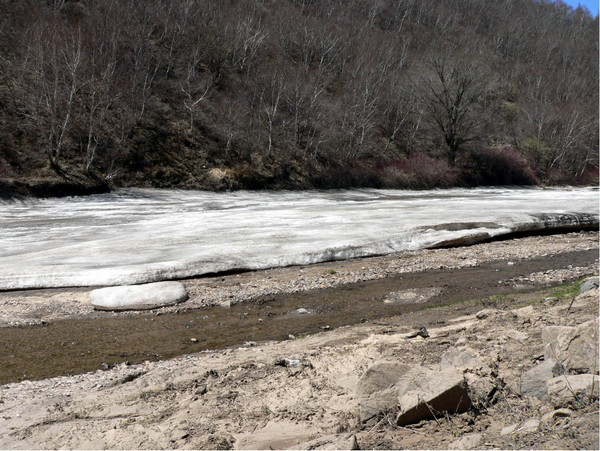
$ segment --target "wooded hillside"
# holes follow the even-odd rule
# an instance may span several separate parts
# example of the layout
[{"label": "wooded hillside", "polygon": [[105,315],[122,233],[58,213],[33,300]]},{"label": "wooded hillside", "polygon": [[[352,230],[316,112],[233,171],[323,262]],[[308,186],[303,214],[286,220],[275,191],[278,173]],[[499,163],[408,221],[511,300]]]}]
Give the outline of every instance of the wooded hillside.
[{"label": "wooded hillside", "polygon": [[560,2],[525,0],[147,0],[129,1],[107,0],[0,0],[0,177],[19,181],[60,176],[68,181],[105,180],[116,186],[146,186],[214,189],[259,188],[324,188],[357,186],[419,188],[492,184],[585,183],[598,177],[598,19],[582,8],[573,9]]}]

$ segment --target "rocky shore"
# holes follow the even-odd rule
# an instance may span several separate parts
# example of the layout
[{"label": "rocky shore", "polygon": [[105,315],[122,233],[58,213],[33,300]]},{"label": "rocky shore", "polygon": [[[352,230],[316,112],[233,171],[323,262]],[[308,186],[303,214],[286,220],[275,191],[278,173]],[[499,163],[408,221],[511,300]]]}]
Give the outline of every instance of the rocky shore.
[{"label": "rocky shore", "polygon": [[[598,288],[591,282],[554,286],[598,274],[598,259],[587,264],[558,264],[560,256],[579,251],[598,251],[598,233],[585,232],[493,242],[461,248],[418,251],[372,258],[188,280],[184,281],[189,295],[187,302],[155,311],[164,314],[213,305],[249,302],[268,294],[344,286],[361,281],[385,279],[396,275],[445,268],[476,268],[486,262],[498,262],[498,268],[526,267],[527,260],[545,258],[547,269],[506,278],[500,269],[496,283],[509,288],[508,294],[473,299],[281,341],[242,344],[222,350],[201,352],[163,361],[119,366],[105,371],[9,384],[0,387],[0,448],[116,448],[211,448],[398,449],[403,448],[476,449],[507,448],[598,449],[598,370],[591,357],[583,358],[593,366],[582,368],[573,356],[583,351],[565,351],[559,343],[570,342],[569,334],[586,337],[587,349],[598,343]],[[89,290],[74,289],[0,293],[2,324],[5,328],[64,318],[136,317],[140,312],[94,312],[89,303]],[[439,413],[431,400],[432,415],[407,422],[398,420],[409,404],[401,382],[408,372],[434,375],[447,370],[460,375],[459,382],[467,392],[469,404],[456,412],[445,408]],[[424,326],[427,337],[416,332]],[[590,352],[597,357],[597,346]],[[586,381],[579,390],[576,383]]]}]

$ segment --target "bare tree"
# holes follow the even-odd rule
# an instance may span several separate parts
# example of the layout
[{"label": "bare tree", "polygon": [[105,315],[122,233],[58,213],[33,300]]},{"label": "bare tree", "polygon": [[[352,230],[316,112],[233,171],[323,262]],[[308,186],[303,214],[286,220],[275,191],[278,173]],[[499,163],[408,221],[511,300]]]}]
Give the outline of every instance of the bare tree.
[{"label": "bare tree", "polygon": [[277,75],[269,80],[268,84],[263,90],[261,97],[266,125],[268,141],[267,152],[267,156],[270,156],[273,148],[275,129],[275,124],[281,114],[281,106],[284,87],[284,83],[282,75]]},{"label": "bare tree", "polygon": [[480,129],[483,124],[483,118],[479,106],[486,92],[486,86],[480,74],[473,65],[468,65],[458,62],[451,62],[444,58],[436,58],[429,61],[427,75],[420,77],[420,98],[425,110],[425,119],[433,130],[441,137],[445,147],[447,157],[450,164],[454,164],[457,156],[467,143],[480,139]]},{"label": "bare tree", "polygon": [[180,84],[180,88],[184,95],[183,103],[189,117],[189,132],[193,131],[195,113],[200,103],[209,97],[215,84],[215,79],[213,74],[200,72],[197,67],[198,61],[194,56],[190,61],[187,68],[185,77]]},{"label": "bare tree", "polygon": [[77,97],[84,83],[81,75],[83,64],[81,29],[72,30],[62,25],[54,12],[45,23],[37,23],[31,30],[31,40],[21,67],[22,78],[20,87],[13,84],[17,112],[44,138],[46,152],[50,165],[55,171],[63,176],[67,175],[61,166],[61,157],[69,131],[73,124]]},{"label": "bare tree", "polygon": [[239,21],[236,26],[234,38],[234,49],[232,53],[233,65],[238,68],[240,72],[250,73],[253,61],[260,47],[268,34],[260,20],[250,13]]}]

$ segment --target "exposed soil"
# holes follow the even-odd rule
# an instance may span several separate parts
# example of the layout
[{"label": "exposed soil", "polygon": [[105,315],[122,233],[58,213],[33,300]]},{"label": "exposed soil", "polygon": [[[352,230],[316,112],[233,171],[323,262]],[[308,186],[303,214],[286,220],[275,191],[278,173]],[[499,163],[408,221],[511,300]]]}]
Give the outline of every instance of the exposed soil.
[{"label": "exposed soil", "polygon": [[79,196],[106,193],[110,191],[110,188],[106,181],[100,180],[92,180],[88,178],[81,178],[77,180],[67,181],[56,176],[51,178],[44,178],[28,177],[26,181],[12,179],[0,178],[0,199],[44,198],[55,197]]},{"label": "exposed soil", "polygon": [[[297,448],[349,447],[355,438],[360,448],[451,448],[470,434],[482,434],[476,448],[598,449],[598,400],[574,403],[569,416],[551,424],[541,422],[535,430],[525,431],[521,426],[526,419],[539,419],[554,406],[536,399],[520,396],[517,389],[521,375],[538,362],[542,351],[541,330],[548,325],[575,325],[598,317],[598,290],[576,300],[577,286],[550,287],[598,272],[598,234],[587,232],[548,237],[531,237],[464,248],[413,252],[398,255],[184,281],[191,299],[178,306],[147,312],[109,313],[90,310],[87,290],[50,290],[2,293],[2,354],[11,344],[13,352],[28,349],[20,359],[28,364],[27,374],[35,370],[31,362],[44,361],[39,367],[62,367],[61,373],[74,361],[91,362],[91,370],[104,363],[124,362],[106,370],[34,381],[30,380],[0,386],[0,448]],[[495,369],[500,390],[493,400],[465,413],[398,428],[387,416],[374,426],[364,427],[359,420],[356,382],[370,365],[381,360],[438,367],[442,353],[451,346],[457,346]],[[424,325],[431,337],[408,339],[407,334]],[[281,365],[284,358],[299,360],[298,367]],[[478,319],[473,313],[490,308],[494,310]],[[233,304],[230,308],[206,307],[224,302]],[[50,346],[36,355],[36,347],[45,342]],[[1,355],[1,372],[6,368],[7,357]],[[190,355],[163,360],[182,351]],[[505,433],[502,429],[516,424],[513,432]],[[226,349],[196,352],[224,345]]]}]

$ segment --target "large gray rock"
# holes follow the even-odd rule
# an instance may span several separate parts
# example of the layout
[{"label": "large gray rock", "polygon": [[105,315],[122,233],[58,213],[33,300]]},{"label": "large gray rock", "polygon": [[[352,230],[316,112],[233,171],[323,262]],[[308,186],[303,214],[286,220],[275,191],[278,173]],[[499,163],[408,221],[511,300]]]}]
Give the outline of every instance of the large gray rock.
[{"label": "large gray rock", "polygon": [[441,355],[440,369],[443,370],[449,368],[455,368],[462,372],[468,371],[481,373],[482,374],[489,374],[490,368],[477,358],[455,347],[451,347]]},{"label": "large gray rock", "polygon": [[149,284],[122,286],[105,288],[94,290],[90,293],[91,302],[95,309],[100,310],[140,310],[151,309],[175,304],[183,301],[187,299],[187,293],[184,286],[181,282],[158,282]]},{"label": "large gray rock", "polygon": [[583,293],[587,291],[591,290],[595,288],[599,288],[600,284],[600,278],[597,276],[593,277],[592,277],[585,280],[580,287],[580,293]]},{"label": "large gray rock", "polygon": [[555,408],[564,407],[581,402],[586,403],[598,399],[599,387],[598,376],[590,374],[580,374],[576,375],[564,375],[549,380],[547,384],[548,392],[551,402]]},{"label": "large gray rock", "polygon": [[453,413],[459,413],[468,410],[471,404],[467,389],[467,384],[462,374],[454,369],[449,369],[437,372],[424,367],[413,367],[399,379],[396,385],[398,393],[398,403],[400,407],[400,411],[396,419],[397,424],[401,426],[444,415],[444,412]]},{"label": "large gray rock", "polygon": [[398,394],[395,385],[398,380],[412,368],[410,365],[382,361],[376,363],[367,369],[358,381],[357,388],[357,396],[359,404],[360,418],[362,422],[368,425],[375,422],[383,413],[397,411],[398,403]]},{"label": "large gray rock", "polygon": [[454,369],[463,373],[467,383],[469,396],[472,402],[476,405],[486,405],[489,401],[490,395],[494,390],[494,383],[490,380],[489,376],[491,372],[489,367],[478,359],[470,354],[455,347],[451,347],[441,355],[440,370]]},{"label": "large gray rock", "polygon": [[593,320],[575,327],[561,326],[552,326],[545,328],[542,332],[542,339],[544,346],[544,355],[546,360],[552,359],[560,363],[566,368],[571,371],[581,373],[593,373],[598,374],[599,363],[598,354],[598,329]]},{"label": "large gray rock", "polygon": [[521,378],[520,394],[524,396],[530,396],[535,397],[541,400],[548,400],[549,398],[547,386],[547,382],[553,378],[564,374],[564,367],[553,360],[550,359],[543,362],[532,368],[523,374]]}]

